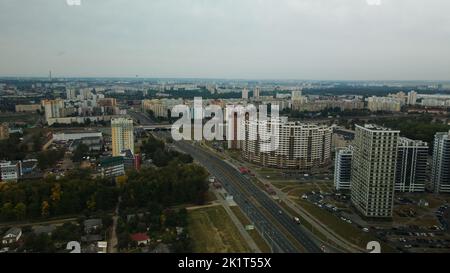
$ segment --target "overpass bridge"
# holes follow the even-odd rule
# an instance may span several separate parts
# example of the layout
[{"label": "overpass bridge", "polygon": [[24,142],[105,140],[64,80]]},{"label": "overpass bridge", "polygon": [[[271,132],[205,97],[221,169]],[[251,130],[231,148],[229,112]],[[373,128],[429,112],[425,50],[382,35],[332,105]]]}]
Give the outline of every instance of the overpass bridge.
[{"label": "overpass bridge", "polygon": [[152,125],[147,125],[135,126],[135,128],[140,128],[147,131],[170,131],[172,127],[172,125],[170,124],[150,124]]}]

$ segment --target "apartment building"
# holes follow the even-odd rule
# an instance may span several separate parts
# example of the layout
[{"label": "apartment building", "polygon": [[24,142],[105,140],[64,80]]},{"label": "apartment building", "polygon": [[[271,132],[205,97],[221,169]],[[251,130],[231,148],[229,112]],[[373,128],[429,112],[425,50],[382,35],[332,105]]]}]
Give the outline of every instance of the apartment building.
[{"label": "apartment building", "polygon": [[362,126],[356,125],[352,165],[351,172],[351,201],[360,213],[366,217],[387,218],[392,217],[394,196],[398,143],[399,131],[392,130],[374,125],[368,125]]},{"label": "apartment building", "polygon": [[431,182],[432,190],[436,193],[450,193],[450,131],[448,132],[440,132],[435,135],[434,144],[433,156],[431,178]]},{"label": "apartment building", "polygon": [[[269,121],[266,128],[270,128],[276,125],[276,131],[267,131],[261,134],[259,127],[262,122],[245,120],[244,128],[245,136],[241,143],[242,156],[247,160],[261,165],[278,168],[308,170],[314,167],[322,167],[330,163],[331,151],[331,144],[332,128],[328,126],[322,125],[293,122],[276,121],[274,125]],[[277,147],[273,146],[275,142],[262,141],[270,137],[277,139]]]},{"label": "apartment building", "polygon": [[353,146],[342,148],[338,148],[336,152],[335,159],[334,185],[336,190],[350,190],[351,176],[351,170],[353,154]]},{"label": "apartment building", "polygon": [[124,118],[115,118],[111,120],[112,140],[112,153],[114,157],[119,156],[125,150],[130,150],[134,155],[134,133],[133,120],[129,118]]},{"label": "apartment building", "polygon": [[395,190],[399,192],[425,192],[425,184],[427,180],[427,166],[428,152],[429,148],[427,142],[400,137],[399,140],[399,144],[397,156],[396,179],[395,186]]}]

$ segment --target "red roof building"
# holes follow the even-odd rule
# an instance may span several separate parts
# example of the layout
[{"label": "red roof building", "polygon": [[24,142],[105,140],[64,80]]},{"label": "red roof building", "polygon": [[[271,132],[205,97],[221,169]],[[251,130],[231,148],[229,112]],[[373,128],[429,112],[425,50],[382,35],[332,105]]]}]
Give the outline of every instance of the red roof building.
[{"label": "red roof building", "polygon": [[147,245],[150,241],[150,240],[149,236],[145,233],[135,233],[130,235],[132,241],[138,242],[136,243],[139,245]]}]

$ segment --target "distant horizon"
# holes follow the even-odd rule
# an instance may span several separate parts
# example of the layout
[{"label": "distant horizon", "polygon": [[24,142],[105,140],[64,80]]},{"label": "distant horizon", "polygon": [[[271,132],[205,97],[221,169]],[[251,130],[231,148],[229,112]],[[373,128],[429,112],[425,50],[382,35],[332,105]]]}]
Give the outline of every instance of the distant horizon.
[{"label": "distant horizon", "polygon": [[[291,81],[296,82],[343,82],[381,83],[450,83],[450,79],[446,80],[424,80],[420,79],[416,80],[404,80],[400,79],[396,80],[395,79],[383,80],[384,79],[376,80],[367,80],[345,79],[303,79],[281,78],[237,78],[215,77],[159,77],[151,76],[145,77],[137,76],[139,77],[127,76],[52,76],[52,80],[73,79],[117,79],[140,80],[206,80],[211,81],[215,80],[236,81],[274,81],[287,82]],[[0,75],[0,79],[33,79],[48,80],[50,76],[26,76],[22,75],[10,76],[6,76]]]}]

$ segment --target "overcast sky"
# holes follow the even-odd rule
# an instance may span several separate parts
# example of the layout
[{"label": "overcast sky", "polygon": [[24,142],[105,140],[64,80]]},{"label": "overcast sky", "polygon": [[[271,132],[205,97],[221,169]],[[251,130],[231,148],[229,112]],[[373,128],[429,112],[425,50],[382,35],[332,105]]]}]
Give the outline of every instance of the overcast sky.
[{"label": "overcast sky", "polygon": [[[0,0],[0,76],[46,76],[51,68],[54,76],[95,76],[185,77],[267,79],[367,80],[450,80],[450,1],[446,0],[81,0],[81,6],[68,6],[65,0]],[[378,1],[381,5],[368,5]]]}]

